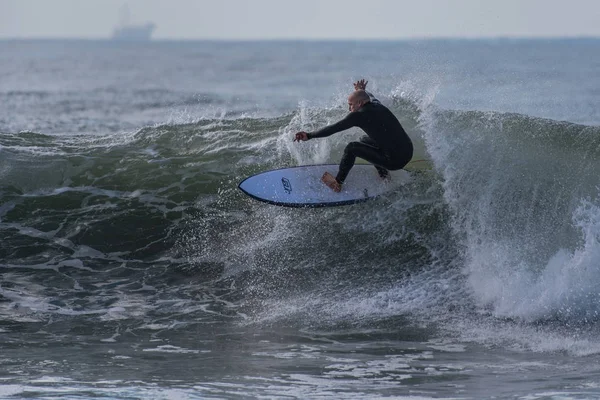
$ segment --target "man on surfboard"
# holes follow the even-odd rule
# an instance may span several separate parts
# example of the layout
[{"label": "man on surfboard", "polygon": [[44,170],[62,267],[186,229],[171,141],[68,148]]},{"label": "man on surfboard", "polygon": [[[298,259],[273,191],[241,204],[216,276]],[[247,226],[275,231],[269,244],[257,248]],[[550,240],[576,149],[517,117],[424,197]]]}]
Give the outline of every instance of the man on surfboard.
[{"label": "man on surfboard", "polygon": [[345,179],[353,166],[357,156],[373,164],[374,164],[381,178],[386,179],[389,174],[388,170],[397,170],[402,168],[411,160],[413,153],[413,144],[398,120],[391,111],[365,90],[368,82],[363,79],[354,83],[355,91],[348,97],[349,114],[341,121],[323,128],[315,132],[306,132],[302,131],[295,134],[294,141],[305,141],[315,138],[327,137],[352,127],[359,127],[367,134],[357,142],[350,142],[345,149],[336,178],[327,171],[320,180],[336,192],[340,192]]}]

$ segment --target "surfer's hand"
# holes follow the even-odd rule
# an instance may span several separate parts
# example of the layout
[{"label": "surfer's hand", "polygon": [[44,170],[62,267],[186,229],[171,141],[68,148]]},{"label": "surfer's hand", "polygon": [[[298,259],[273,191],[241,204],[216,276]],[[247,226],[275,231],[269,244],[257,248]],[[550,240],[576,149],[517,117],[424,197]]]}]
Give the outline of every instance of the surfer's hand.
[{"label": "surfer's hand", "polygon": [[307,133],[302,131],[295,134],[294,142],[298,141],[306,141],[309,139]]},{"label": "surfer's hand", "polygon": [[368,81],[366,81],[363,79],[360,80],[354,83],[354,89],[357,90],[365,90],[368,83]]}]

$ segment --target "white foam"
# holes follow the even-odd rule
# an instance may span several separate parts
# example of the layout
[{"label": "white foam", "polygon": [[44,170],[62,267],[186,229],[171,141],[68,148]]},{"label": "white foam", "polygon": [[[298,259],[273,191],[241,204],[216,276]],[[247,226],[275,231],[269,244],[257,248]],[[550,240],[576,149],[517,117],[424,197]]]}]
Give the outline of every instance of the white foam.
[{"label": "white foam", "polygon": [[26,387],[19,385],[10,385],[2,384],[4,385],[0,385],[0,396],[7,397],[12,397],[23,393],[26,391]]},{"label": "white foam", "polygon": [[170,353],[187,354],[191,354],[210,353],[212,350],[198,350],[188,349],[171,345],[164,345],[154,348],[147,348],[142,350],[145,352]]},{"label": "white foam", "polygon": [[515,253],[513,243],[480,244],[476,247],[471,247],[471,263],[478,267],[472,269],[470,279],[474,292],[483,304],[492,304],[495,315],[506,317],[517,317],[529,320],[558,316],[580,320],[589,319],[594,320],[600,317],[600,296],[596,290],[600,279],[600,271],[596,268],[600,259],[600,207],[585,199],[573,214],[573,222],[580,230],[583,240],[581,245],[573,250],[561,249],[554,254],[540,272],[536,271],[532,266],[508,255]]}]

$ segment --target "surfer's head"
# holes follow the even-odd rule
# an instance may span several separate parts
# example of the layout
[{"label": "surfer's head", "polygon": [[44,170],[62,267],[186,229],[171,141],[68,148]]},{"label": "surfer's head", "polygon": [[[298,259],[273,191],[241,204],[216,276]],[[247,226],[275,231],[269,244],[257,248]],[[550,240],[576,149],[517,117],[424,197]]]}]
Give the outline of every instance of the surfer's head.
[{"label": "surfer's head", "polygon": [[349,111],[352,112],[356,111],[362,107],[365,104],[370,102],[370,98],[365,90],[356,90],[350,95],[348,99]]}]

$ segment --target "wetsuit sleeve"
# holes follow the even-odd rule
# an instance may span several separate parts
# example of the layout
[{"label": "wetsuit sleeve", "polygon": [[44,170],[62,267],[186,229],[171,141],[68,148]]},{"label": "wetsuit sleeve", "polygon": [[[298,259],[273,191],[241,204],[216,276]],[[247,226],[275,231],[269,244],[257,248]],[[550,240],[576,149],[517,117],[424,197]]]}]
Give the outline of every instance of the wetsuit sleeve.
[{"label": "wetsuit sleeve", "polygon": [[359,117],[358,112],[350,112],[345,118],[334,124],[325,127],[319,130],[314,132],[308,133],[308,139],[327,137],[341,131],[346,130],[357,125]]}]

